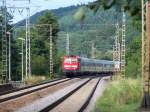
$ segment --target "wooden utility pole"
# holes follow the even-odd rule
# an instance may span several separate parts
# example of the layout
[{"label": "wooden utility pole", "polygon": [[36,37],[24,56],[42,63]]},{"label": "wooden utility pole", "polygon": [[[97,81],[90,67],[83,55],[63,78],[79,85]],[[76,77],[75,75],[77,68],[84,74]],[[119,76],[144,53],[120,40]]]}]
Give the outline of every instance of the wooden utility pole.
[{"label": "wooden utility pole", "polygon": [[149,85],[150,79],[150,2],[146,0],[142,0],[142,70],[143,86],[143,100],[142,107],[145,108],[149,108],[150,106],[150,93],[149,89],[150,83]]}]

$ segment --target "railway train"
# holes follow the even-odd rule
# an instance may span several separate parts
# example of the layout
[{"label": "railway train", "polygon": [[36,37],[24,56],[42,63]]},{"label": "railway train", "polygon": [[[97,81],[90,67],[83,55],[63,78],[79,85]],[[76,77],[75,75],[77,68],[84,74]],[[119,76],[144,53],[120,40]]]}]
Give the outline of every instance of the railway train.
[{"label": "railway train", "polygon": [[68,77],[71,77],[81,75],[88,75],[99,74],[108,75],[113,74],[114,65],[113,61],[104,60],[100,60],[85,58],[78,56],[64,56],[63,61],[63,70],[64,74]]}]

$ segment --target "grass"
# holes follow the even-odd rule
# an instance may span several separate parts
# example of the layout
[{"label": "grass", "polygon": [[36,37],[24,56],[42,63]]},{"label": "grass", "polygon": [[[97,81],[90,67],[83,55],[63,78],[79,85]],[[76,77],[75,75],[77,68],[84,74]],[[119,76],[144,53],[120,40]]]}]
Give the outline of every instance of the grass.
[{"label": "grass", "polygon": [[30,78],[25,80],[25,82],[27,85],[31,85],[39,83],[47,79],[46,78],[45,76],[31,76]]},{"label": "grass", "polygon": [[94,111],[95,112],[137,112],[140,106],[141,101],[142,97],[142,94],[141,89],[142,91],[141,80],[139,79],[128,79],[124,80],[117,80],[111,81],[109,86],[104,92],[102,97],[98,99],[98,100],[95,106]]}]

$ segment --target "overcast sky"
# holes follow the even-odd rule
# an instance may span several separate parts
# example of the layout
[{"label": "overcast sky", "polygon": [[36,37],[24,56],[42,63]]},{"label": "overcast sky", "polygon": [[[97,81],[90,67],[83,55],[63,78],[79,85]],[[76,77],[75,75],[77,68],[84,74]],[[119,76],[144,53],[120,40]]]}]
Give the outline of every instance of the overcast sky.
[{"label": "overcast sky", "polygon": [[[73,5],[81,4],[85,3],[86,4],[90,2],[94,1],[96,0],[31,0],[30,5],[31,11],[31,15],[36,14],[34,13],[38,12],[42,10],[49,9],[56,9],[61,7],[65,7]],[[12,21],[16,22],[20,20],[25,18],[26,12],[26,10],[22,11],[23,10],[13,10],[9,8],[8,7],[8,11],[14,15],[14,20]],[[7,6],[10,7],[14,6],[19,7],[21,6],[24,7],[28,6],[28,2],[27,2],[24,0],[7,0]]]}]

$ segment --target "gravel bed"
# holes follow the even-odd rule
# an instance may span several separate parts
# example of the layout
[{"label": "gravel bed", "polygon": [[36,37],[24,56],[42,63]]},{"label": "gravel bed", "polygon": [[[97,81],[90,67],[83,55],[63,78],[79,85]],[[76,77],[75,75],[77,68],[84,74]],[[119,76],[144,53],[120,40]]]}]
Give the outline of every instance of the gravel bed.
[{"label": "gravel bed", "polygon": [[85,112],[92,112],[93,108],[94,109],[97,99],[102,96],[102,95],[104,91],[107,86],[108,82],[107,79],[109,79],[109,77],[103,77],[99,83],[93,95],[93,96],[90,101],[88,105],[84,111]]},{"label": "gravel bed", "polygon": [[96,85],[99,79],[100,78],[96,78],[94,79],[93,79],[85,85],[79,90],[69,97],[63,102],[52,110],[49,112],[79,112],[79,111],[85,103],[91,94],[93,90],[93,89]]},{"label": "gravel bed", "polygon": [[[25,106],[25,105],[29,105],[33,102],[37,100],[41,99],[46,96],[50,94],[52,94],[57,91],[61,89],[59,88],[64,88],[72,84],[73,83],[77,82],[77,81],[81,79],[72,79],[74,80],[70,80],[56,85],[46,88],[30,94],[22,96],[23,97],[19,97],[15,99],[14,99],[1,103],[0,104],[0,111],[5,112],[11,112],[17,110],[17,109]],[[31,112],[33,111],[29,111],[27,112]]]},{"label": "gravel bed", "polygon": [[59,87],[59,90],[45,97],[35,101],[28,105],[24,107],[17,110],[16,112],[38,112],[43,109],[50,105],[51,104],[52,104],[57,101],[57,100],[61,98],[67,94],[71,91],[73,90],[84,83],[88,80],[89,80],[88,77],[87,79],[83,79],[73,84],[71,84],[71,85],[61,89]]}]

